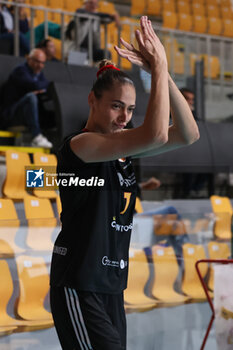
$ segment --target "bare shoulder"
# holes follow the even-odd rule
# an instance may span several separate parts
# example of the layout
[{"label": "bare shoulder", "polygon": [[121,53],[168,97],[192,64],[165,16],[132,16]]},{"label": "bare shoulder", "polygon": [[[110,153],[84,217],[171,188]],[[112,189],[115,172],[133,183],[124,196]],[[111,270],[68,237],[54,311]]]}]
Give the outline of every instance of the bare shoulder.
[{"label": "bare shoulder", "polygon": [[72,150],[76,153],[77,150],[81,148],[86,146],[88,142],[91,142],[92,138],[95,136],[93,132],[86,132],[75,135],[71,138],[70,142],[70,146]]}]

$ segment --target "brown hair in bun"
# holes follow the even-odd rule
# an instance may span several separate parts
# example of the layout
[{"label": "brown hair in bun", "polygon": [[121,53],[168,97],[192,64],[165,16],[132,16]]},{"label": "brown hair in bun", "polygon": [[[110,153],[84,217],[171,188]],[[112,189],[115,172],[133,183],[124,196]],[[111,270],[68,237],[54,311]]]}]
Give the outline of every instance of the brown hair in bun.
[{"label": "brown hair in bun", "polygon": [[[115,83],[128,84],[132,85],[134,88],[134,84],[133,82],[126,73],[118,69],[115,64],[109,60],[105,59],[99,63],[98,79],[97,77],[97,79],[93,85],[92,90],[97,98],[101,98],[103,91],[110,90],[111,90]],[[106,69],[103,68],[106,67]]]}]

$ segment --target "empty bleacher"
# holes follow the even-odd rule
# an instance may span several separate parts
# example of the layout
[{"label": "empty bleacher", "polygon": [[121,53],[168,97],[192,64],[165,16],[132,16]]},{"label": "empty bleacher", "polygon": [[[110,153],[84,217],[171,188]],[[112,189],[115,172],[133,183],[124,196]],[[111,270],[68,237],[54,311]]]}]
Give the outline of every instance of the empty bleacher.
[{"label": "empty bleacher", "polygon": [[[30,331],[52,327],[53,325],[47,297],[49,287],[48,283],[50,262],[53,243],[59,230],[58,213],[51,199],[27,195],[21,202],[13,202],[12,198],[0,200],[0,223],[5,232],[1,231],[0,244],[0,269],[2,285],[0,306],[1,310],[0,324],[1,328],[1,334],[8,334],[15,332]],[[195,270],[195,262],[205,257],[226,258],[229,254],[229,241],[224,243],[219,242],[215,230],[214,225],[210,226],[212,216],[206,216],[204,225],[200,224],[201,218],[196,219],[190,224],[188,220],[177,214],[161,216],[159,225],[157,217],[149,214],[154,223],[153,234],[158,240],[156,244],[146,245],[145,231],[141,232],[142,238],[138,241],[134,230],[129,255],[130,264],[128,288],[125,294],[125,308],[127,313],[138,312],[144,312],[157,308],[175,306],[186,303],[205,301],[205,295],[200,286]],[[189,239],[196,243],[180,243],[183,250],[182,256],[178,255],[176,243],[173,247],[169,238],[179,236],[189,233]],[[201,269],[209,288],[213,290],[213,274],[210,266],[206,264]],[[15,315],[9,314],[7,304],[14,305]],[[145,211],[142,216],[137,216],[137,221],[148,215]],[[36,155],[40,158],[47,158],[49,163],[50,157],[45,155]],[[15,229],[10,234],[6,229]],[[200,242],[200,237],[203,237],[203,243]],[[224,197],[217,200],[225,201]],[[139,229],[137,222],[135,230]],[[25,181],[21,176],[20,182]],[[55,164],[53,159],[50,164]],[[14,171],[11,167],[8,171]],[[211,229],[211,236],[208,235]],[[35,158],[33,163],[37,163]],[[137,248],[132,247],[137,244]],[[7,245],[10,250],[6,250]]]},{"label": "empty bleacher", "polygon": [[[25,165],[36,164],[42,167],[44,163],[36,158],[51,159],[45,154],[31,155],[23,154],[26,161],[24,165],[6,165],[8,171],[2,193],[9,199],[0,199],[0,278],[1,282],[0,303],[0,335],[52,327],[53,323],[48,300],[50,262],[53,243],[60,228],[58,219],[61,209],[61,204],[55,192],[31,191],[25,190],[25,180],[20,174],[16,180],[16,169],[25,171]],[[136,222],[129,254],[130,260],[128,289],[125,294],[125,308],[128,313],[140,312],[187,303],[194,303],[206,301],[194,268],[196,260],[204,257],[225,258],[229,257],[230,219],[232,212],[229,206],[223,208],[224,215],[218,212],[205,217],[201,216],[191,220],[189,216],[179,219],[177,215],[153,217],[153,229],[150,233],[150,244],[146,241],[145,226],[140,232],[139,239],[135,239],[135,232],[140,225]],[[131,14],[137,17],[141,15],[141,11],[161,20],[163,15],[168,24],[160,33],[166,50],[170,71],[176,76],[194,75],[194,63],[196,59],[203,58],[205,65],[205,78],[216,81],[225,76],[219,57],[215,53],[197,52],[193,48],[186,52],[183,38],[190,39],[196,34],[202,34],[196,38],[212,39],[214,35],[231,37],[232,18],[227,10],[220,9],[216,14],[216,6],[213,0],[207,3],[201,0],[190,3],[183,1],[165,1],[157,2],[132,0]],[[56,148],[65,136],[83,127],[88,117],[88,107],[87,96],[92,86],[98,68],[70,65],[60,62],[45,64],[45,76],[52,82],[50,90],[55,106],[57,127],[55,144]],[[170,172],[177,171],[215,171],[219,169],[225,170],[231,159],[230,149],[233,129],[232,124],[225,124],[222,128],[216,124],[199,122],[201,140],[186,150],[177,150],[171,154],[161,155],[155,158],[143,160],[142,176],[147,176],[161,170]],[[137,70],[128,72],[136,83],[137,101],[133,123],[137,127],[142,123],[149,95],[145,92]],[[0,86],[6,80],[11,69],[22,62],[22,58],[4,55],[0,55]],[[31,4],[48,6],[53,9],[59,8],[74,12],[74,2],[70,0],[37,2],[33,0]],[[168,238],[185,235],[189,236],[191,243],[182,244],[182,256],[175,251]],[[210,265],[205,264],[202,272],[210,291],[213,291],[213,272]],[[59,13],[53,13],[49,20],[60,23]],[[37,12],[35,19],[38,23],[44,20],[44,15]],[[101,10],[110,11],[109,4],[102,2]],[[116,39],[115,34],[108,32],[111,37],[111,49]],[[123,28],[123,34],[129,37],[130,28]],[[20,158],[14,150],[11,154],[15,160]],[[194,26],[194,15],[199,18]],[[124,63],[126,70],[132,66]],[[215,17],[206,16],[206,14],[216,15]],[[139,213],[144,210],[140,206]],[[167,27],[173,30],[167,32]],[[13,176],[8,175],[13,170]],[[191,31],[196,32],[189,36]],[[229,5],[227,1],[223,5]]]}]

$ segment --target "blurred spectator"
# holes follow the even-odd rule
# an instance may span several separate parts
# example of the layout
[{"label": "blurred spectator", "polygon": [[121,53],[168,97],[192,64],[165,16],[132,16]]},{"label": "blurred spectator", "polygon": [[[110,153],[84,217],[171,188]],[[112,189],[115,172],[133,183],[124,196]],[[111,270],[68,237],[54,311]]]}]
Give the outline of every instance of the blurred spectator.
[{"label": "blurred spectator", "polygon": [[[24,34],[29,43],[30,40],[30,19],[28,18],[28,14],[25,7],[18,7],[19,15],[19,24],[20,32]],[[47,23],[48,35],[58,39],[62,38],[61,37],[61,27],[59,24],[52,22],[48,21]],[[34,27],[34,33],[35,45],[37,46],[39,42],[41,42],[45,37],[45,21],[37,26]],[[13,16],[14,16],[14,12],[15,6],[10,6],[10,10]],[[25,0],[17,0],[14,2],[22,4],[25,3]]]},{"label": "blurred spectator", "polygon": [[180,91],[185,98],[188,103],[189,106],[192,111],[194,111],[194,92],[191,90],[185,87],[184,87],[180,89]]},{"label": "blurred spectator", "polygon": [[[9,54],[13,54],[14,50],[14,23],[12,14],[7,6],[0,4],[0,39],[8,41],[10,44],[10,50]],[[29,46],[29,42],[21,32],[19,32],[19,44],[20,56],[24,56],[29,53],[30,49]]]},{"label": "blurred spectator", "polygon": [[[196,173],[198,174],[190,173],[186,173],[182,175],[183,179],[182,183],[183,191],[183,196],[186,198],[201,198],[205,196],[204,189],[204,187],[206,183],[209,179],[209,175],[208,175],[204,173]],[[196,116],[194,106],[195,96],[193,91],[185,87],[184,87],[180,89],[180,90],[187,102],[190,108],[191,109],[195,119],[198,120],[198,116]]]},{"label": "blurred spectator", "polygon": [[142,198],[142,191],[149,191],[157,189],[161,186],[161,181],[154,177],[152,177],[148,179],[148,180],[140,182],[137,182],[137,198],[138,196],[141,200]]},{"label": "blurred spectator", "polygon": [[49,83],[44,76],[42,70],[43,70],[46,59],[45,53],[39,49],[33,49],[30,53],[25,63],[20,65],[13,70],[6,83],[3,90],[3,104],[1,112],[1,126],[6,128],[9,127],[23,125],[27,126],[32,135],[32,146],[41,147],[46,147],[51,148],[52,144],[48,141],[46,137],[41,134],[41,131],[39,117],[39,108],[38,97],[42,94],[46,92]]},{"label": "blurred spectator", "polygon": [[161,181],[154,177],[152,177],[150,178],[146,181],[139,183],[139,186],[141,190],[151,190],[158,189],[161,185]]},{"label": "blurred spectator", "polygon": [[[102,13],[97,11],[98,7],[98,0],[86,0],[83,7],[75,11],[80,14],[90,14],[96,16],[96,18],[100,19],[101,23],[109,23],[115,21],[116,26],[119,27],[120,25],[120,21],[118,13],[110,14]],[[99,21],[92,20],[93,45],[93,60],[96,62],[103,59],[105,54],[104,50],[100,46],[100,40]],[[79,21],[78,44],[82,51],[83,50],[88,51],[88,36],[89,32],[90,24],[89,20],[85,18],[80,18]],[[67,57],[69,50],[75,50],[75,22],[73,19],[68,25],[65,35],[66,40],[65,43],[65,54]],[[107,51],[108,55],[107,59],[111,57],[110,51]]]},{"label": "blurred spectator", "polygon": [[46,56],[46,60],[49,61],[58,61],[56,57],[55,56],[56,52],[56,48],[54,42],[52,40],[48,39],[43,39],[37,46],[37,48],[41,49],[45,54]]},{"label": "blurred spectator", "polygon": [[185,87],[184,87],[180,89],[180,91],[186,100],[192,112],[195,119],[198,119],[195,112],[195,96],[193,91],[192,90]]},{"label": "blurred spectator", "polygon": [[[20,32],[24,34],[28,32],[29,28],[29,22],[26,11],[24,7],[18,7],[19,23],[19,28]],[[15,7],[14,6],[10,6],[9,10],[11,13],[14,18]],[[15,0],[15,2],[21,4],[25,3],[25,0]]]}]

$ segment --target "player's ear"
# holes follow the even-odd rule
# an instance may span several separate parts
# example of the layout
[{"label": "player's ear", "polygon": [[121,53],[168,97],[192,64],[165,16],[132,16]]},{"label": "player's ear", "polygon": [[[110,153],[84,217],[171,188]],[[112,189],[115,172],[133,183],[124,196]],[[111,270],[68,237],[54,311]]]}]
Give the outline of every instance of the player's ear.
[{"label": "player's ear", "polygon": [[95,100],[95,96],[93,91],[91,91],[88,96],[88,103],[90,107],[94,107],[93,106]]}]

